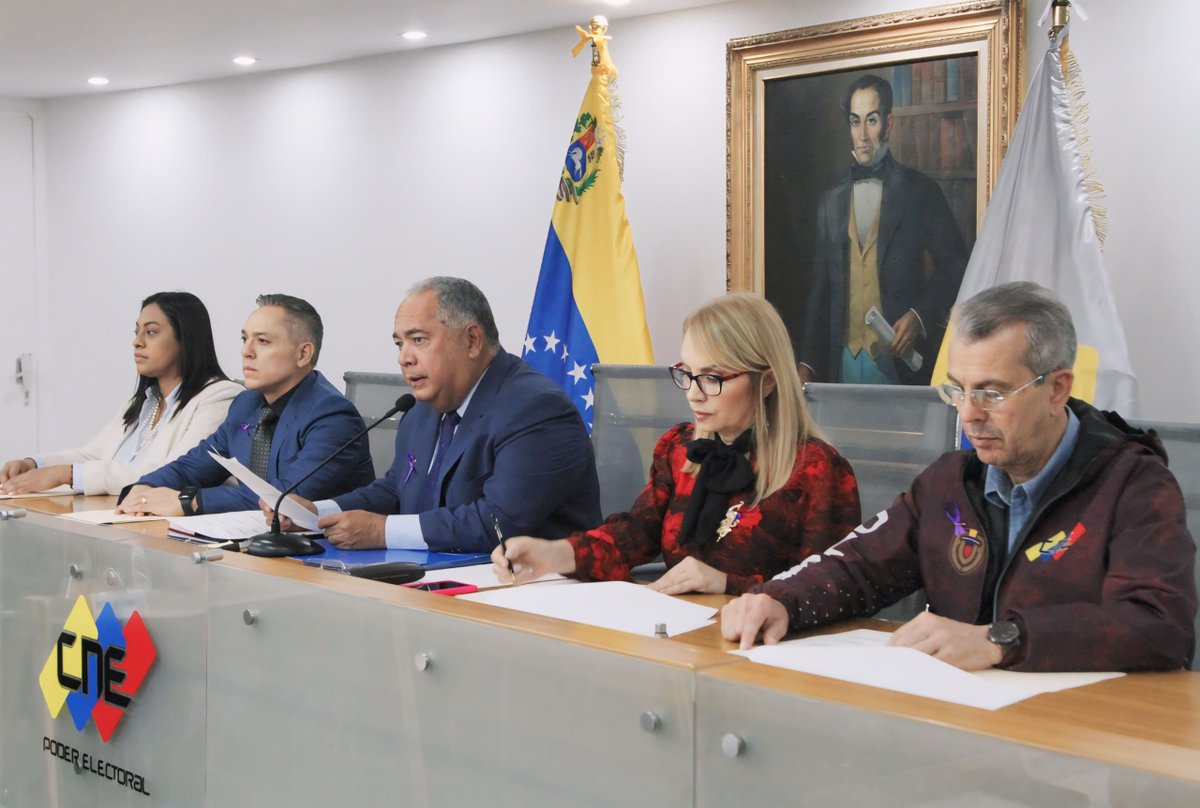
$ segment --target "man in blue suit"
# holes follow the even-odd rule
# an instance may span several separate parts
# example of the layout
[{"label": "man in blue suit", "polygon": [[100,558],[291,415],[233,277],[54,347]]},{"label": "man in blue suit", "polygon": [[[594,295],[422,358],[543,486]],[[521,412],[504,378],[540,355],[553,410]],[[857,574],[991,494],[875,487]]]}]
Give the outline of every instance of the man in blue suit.
[{"label": "man in blue suit", "polygon": [[591,444],[577,410],[559,386],[501,348],[489,304],[480,290],[465,279],[434,277],[414,285],[396,313],[394,336],[399,364],[418,401],[397,428],[395,461],[385,477],[334,500],[306,504],[318,514],[327,538],[341,548],[429,549],[442,552],[487,552],[497,544],[494,519],[506,535],[529,534],[557,538],[600,524],[599,487]]},{"label": "man in blue suit", "polygon": [[[323,328],[320,316],[308,302],[283,294],[261,295],[242,332],[242,359],[246,390],[235,398],[221,427],[189,452],[137,481],[122,497],[119,511],[173,516],[257,509],[259,498],[244,485],[222,485],[230,477],[225,469],[209,456],[209,452],[239,460],[281,490],[313,469],[364,427],[362,420],[354,406],[314,368],[322,345]],[[298,490],[310,498],[337,495],[369,482],[374,476],[366,438],[362,436],[302,484]]]}]

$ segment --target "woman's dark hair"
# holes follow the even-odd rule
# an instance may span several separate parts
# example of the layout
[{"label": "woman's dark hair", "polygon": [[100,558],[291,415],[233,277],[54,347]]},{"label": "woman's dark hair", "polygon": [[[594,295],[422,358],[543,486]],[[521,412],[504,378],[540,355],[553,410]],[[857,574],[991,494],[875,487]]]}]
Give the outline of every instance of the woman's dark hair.
[{"label": "woman's dark hair", "polygon": [[[142,301],[141,309],[154,303],[162,310],[170,323],[180,348],[180,363],[181,385],[176,407],[171,417],[181,411],[191,399],[212,382],[228,378],[219,365],[213,340],[211,323],[208,310],[199,298],[189,292],[160,292],[151,295]],[[147,388],[156,383],[156,379],[139,374],[136,390],[123,416],[126,430],[138,421]]]}]

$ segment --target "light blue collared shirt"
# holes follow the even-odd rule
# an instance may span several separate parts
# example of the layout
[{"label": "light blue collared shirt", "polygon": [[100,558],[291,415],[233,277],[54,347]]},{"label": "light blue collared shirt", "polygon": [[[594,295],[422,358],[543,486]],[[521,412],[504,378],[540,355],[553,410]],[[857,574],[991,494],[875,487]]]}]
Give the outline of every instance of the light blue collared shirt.
[{"label": "light blue collared shirt", "polygon": [[[387,549],[428,550],[428,545],[424,538],[420,523],[419,514],[393,514],[386,517],[385,530],[385,541]],[[333,499],[315,502],[319,519],[342,511]],[[490,368],[490,364],[469,392],[456,412],[463,418],[480,383]],[[432,467],[437,454],[430,458],[430,464],[427,470]]]},{"label": "light blue collared shirt", "polygon": [[1007,545],[1011,554],[1016,539],[1038,506],[1050,483],[1066,463],[1077,445],[1081,425],[1076,415],[1068,408],[1067,412],[1068,420],[1064,434],[1055,450],[1043,468],[1032,478],[1023,483],[1014,486],[1008,474],[993,466],[987,466],[984,493],[990,504],[1009,511]]}]

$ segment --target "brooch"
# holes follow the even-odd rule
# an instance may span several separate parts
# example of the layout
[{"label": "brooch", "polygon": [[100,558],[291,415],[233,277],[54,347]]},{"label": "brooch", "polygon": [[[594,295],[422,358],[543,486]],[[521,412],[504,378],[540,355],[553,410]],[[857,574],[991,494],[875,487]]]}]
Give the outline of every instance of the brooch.
[{"label": "brooch", "polygon": [[417,459],[412,453],[408,453],[407,456],[408,466],[407,471],[403,479],[402,483],[407,483],[413,474],[414,472]]},{"label": "brooch", "polygon": [[719,525],[716,532],[716,541],[719,542],[730,533],[741,522],[742,516],[740,509],[744,505],[744,501],[739,501],[727,510],[723,519]]}]

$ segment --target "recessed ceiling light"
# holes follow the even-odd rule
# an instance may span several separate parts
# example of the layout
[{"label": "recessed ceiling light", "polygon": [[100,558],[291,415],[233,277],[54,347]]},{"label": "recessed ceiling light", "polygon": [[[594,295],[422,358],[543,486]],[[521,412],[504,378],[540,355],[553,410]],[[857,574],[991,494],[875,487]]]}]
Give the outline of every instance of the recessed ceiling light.
[{"label": "recessed ceiling light", "polygon": [[255,64],[259,61],[256,57],[245,55],[233,58],[232,62],[240,66],[251,66]]},{"label": "recessed ceiling light", "polygon": [[426,38],[427,34],[425,31],[410,30],[402,33],[402,37],[407,40],[414,41]]},{"label": "recessed ceiling light", "polygon": [[87,80],[90,85],[97,86],[103,86],[109,84],[109,79],[105,77],[99,76],[93,76]]}]

